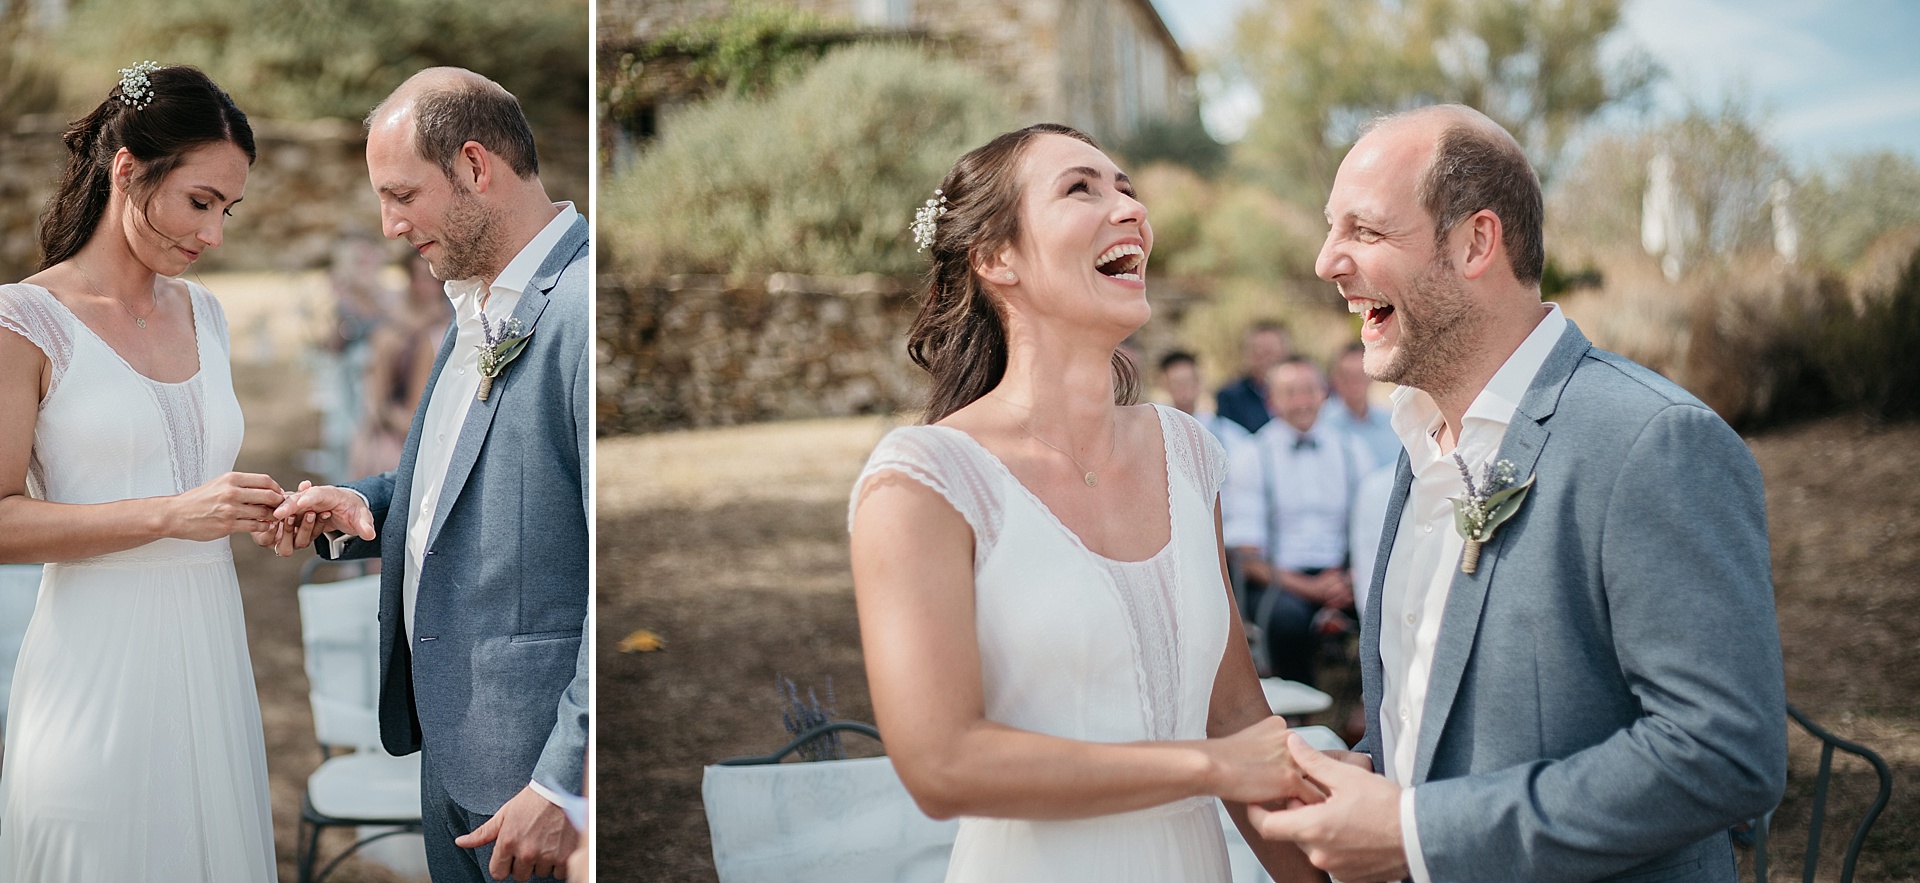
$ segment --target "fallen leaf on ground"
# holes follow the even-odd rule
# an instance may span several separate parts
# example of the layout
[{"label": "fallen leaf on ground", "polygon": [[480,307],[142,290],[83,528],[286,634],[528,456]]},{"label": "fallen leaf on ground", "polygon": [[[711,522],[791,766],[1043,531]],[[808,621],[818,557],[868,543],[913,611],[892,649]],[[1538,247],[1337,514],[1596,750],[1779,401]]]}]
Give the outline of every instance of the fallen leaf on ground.
[{"label": "fallen leaf on ground", "polygon": [[648,652],[662,650],[665,645],[663,640],[660,636],[648,629],[640,629],[628,635],[619,642],[618,649],[622,652]]}]

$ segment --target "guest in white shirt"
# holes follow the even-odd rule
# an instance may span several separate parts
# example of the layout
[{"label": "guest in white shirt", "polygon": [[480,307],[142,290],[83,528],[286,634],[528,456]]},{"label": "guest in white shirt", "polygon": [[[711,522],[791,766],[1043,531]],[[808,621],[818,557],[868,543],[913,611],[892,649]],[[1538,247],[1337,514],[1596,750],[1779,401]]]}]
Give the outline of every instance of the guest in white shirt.
[{"label": "guest in white shirt", "polygon": [[1171,401],[1173,407],[1192,416],[1233,454],[1233,440],[1247,438],[1249,434],[1235,422],[1199,405],[1199,396],[1203,387],[1196,357],[1187,351],[1174,350],[1162,357],[1159,364],[1161,384]]},{"label": "guest in white shirt", "polygon": [[1403,446],[1391,424],[1391,414],[1388,409],[1372,407],[1369,396],[1375,382],[1365,374],[1363,363],[1365,351],[1363,344],[1355,342],[1339,353],[1334,362],[1331,372],[1331,387],[1334,393],[1323,406],[1320,420],[1324,425],[1336,427],[1358,438],[1367,446],[1377,465],[1394,465]]},{"label": "guest in white shirt", "polygon": [[1223,497],[1224,536],[1246,571],[1252,597],[1250,614],[1260,627],[1265,661],[1272,675],[1309,684],[1314,682],[1313,665],[1324,627],[1336,632],[1350,622],[1354,591],[1348,573],[1350,512],[1358,483],[1373,467],[1373,458],[1362,443],[1335,428],[1317,425],[1327,393],[1325,381],[1317,366],[1304,359],[1290,359],[1271,369],[1266,378],[1268,405],[1276,417],[1253,436],[1252,455],[1230,461],[1228,487]]}]

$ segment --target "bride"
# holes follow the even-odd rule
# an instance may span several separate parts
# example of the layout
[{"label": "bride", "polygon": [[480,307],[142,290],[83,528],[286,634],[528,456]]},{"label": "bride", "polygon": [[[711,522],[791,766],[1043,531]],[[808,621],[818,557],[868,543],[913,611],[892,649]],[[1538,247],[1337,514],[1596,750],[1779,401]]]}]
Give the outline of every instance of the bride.
[{"label": "bride", "polygon": [[127,70],[105,101],[68,129],[69,164],[41,226],[42,270],[0,293],[0,562],[47,562],[34,613],[18,658],[0,780],[0,879],[20,883],[126,883],[130,881],[270,881],[276,878],[262,731],[228,537],[233,533],[271,530],[282,491],[268,476],[230,472],[241,443],[242,417],[231,386],[228,335],[221,306],[203,287],[177,278],[206,250],[220,245],[224,220],[241,198],[256,148],[246,117],[217,85],[197,69],[143,63]]},{"label": "bride", "polygon": [[864,652],[877,722],[904,784],[929,816],[963,818],[948,873],[948,881],[1225,881],[1229,871],[1214,799],[1221,798],[1276,880],[1321,879],[1294,847],[1264,842],[1246,826],[1246,803],[1322,798],[1290,762],[1284,723],[1267,709],[1225,580],[1217,496],[1226,466],[1223,451],[1193,419],[1173,409],[1131,404],[1138,380],[1117,346],[1150,317],[1143,276],[1154,237],[1128,179],[1087,136],[1064,126],[1040,125],[1006,134],[961,158],[915,221],[914,236],[933,259],[908,351],[933,376],[927,424],[895,430],[882,440],[856,483],[850,513],[853,571]]}]

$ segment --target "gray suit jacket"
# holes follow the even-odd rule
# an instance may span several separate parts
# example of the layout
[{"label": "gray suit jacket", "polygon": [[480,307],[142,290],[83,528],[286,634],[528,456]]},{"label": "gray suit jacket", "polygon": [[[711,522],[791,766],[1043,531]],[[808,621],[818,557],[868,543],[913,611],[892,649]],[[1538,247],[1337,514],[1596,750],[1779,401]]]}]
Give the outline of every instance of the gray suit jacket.
[{"label": "gray suit jacket", "polygon": [[[1595,347],[1570,323],[1517,408],[1498,455],[1537,480],[1521,510],[1487,543],[1475,574],[1454,574],[1440,629],[1413,770],[1416,820],[1425,863],[1434,881],[1735,881],[1728,826],[1776,806],[1785,786],[1785,699],[1760,472],[1743,441],[1705,405],[1656,373]],[[1411,482],[1408,458],[1402,453],[1362,629],[1363,694],[1371,732],[1377,730],[1383,688],[1379,638],[1383,581]],[[1358,745],[1384,770],[1376,731]]]},{"label": "gray suit jacket", "polygon": [[408,436],[399,469],[349,484],[368,498],[380,538],[370,542],[352,539],[342,551],[342,558],[375,557],[382,559],[380,724],[385,748],[396,755],[425,750],[450,796],[471,811],[491,814],[534,779],[556,791],[577,794],[581,790],[588,730],[588,593],[589,453],[593,431],[589,412],[590,290],[587,222],[577,219],[536,272],[512,315],[534,334],[523,352],[499,375],[486,402],[473,402],[458,438],[430,531],[416,607],[414,641],[408,646],[401,611],[410,488],[428,398],[454,348],[455,332],[449,328]]}]

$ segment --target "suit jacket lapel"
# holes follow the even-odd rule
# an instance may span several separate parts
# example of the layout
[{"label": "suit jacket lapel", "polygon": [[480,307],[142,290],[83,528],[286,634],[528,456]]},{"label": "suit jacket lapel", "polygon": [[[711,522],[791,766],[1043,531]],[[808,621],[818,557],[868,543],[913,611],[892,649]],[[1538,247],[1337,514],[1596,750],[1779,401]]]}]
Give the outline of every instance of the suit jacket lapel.
[{"label": "suit jacket lapel", "polygon": [[[1410,491],[1412,476],[1409,457],[1403,449],[1397,461],[1395,480],[1387,509],[1369,588],[1366,605],[1361,618],[1361,655],[1363,695],[1363,706],[1371,718],[1365,722],[1367,730],[1377,732],[1378,712],[1383,700],[1384,688],[1384,667],[1379,646],[1383,609],[1383,590],[1388,564]],[[1371,741],[1374,769],[1386,773],[1384,741],[1377,738]]]},{"label": "suit jacket lapel", "polygon": [[[433,547],[450,511],[474,468],[495,417],[512,394],[517,360],[502,372],[486,400],[471,403],[449,463],[428,535],[427,548]],[[531,335],[535,333],[539,318],[550,301],[549,293],[566,268],[586,245],[586,223],[583,217],[575,220],[528,284],[512,314]],[[528,342],[528,351],[539,345],[538,336]],[[448,347],[443,347],[442,362],[447,358]],[[520,359],[528,358],[528,352],[523,352]]]},{"label": "suit jacket lapel", "polygon": [[[1411,781],[1418,783],[1428,780],[1439,742],[1455,702],[1467,664],[1471,656],[1484,606],[1506,546],[1518,532],[1531,501],[1484,546],[1475,574],[1453,573],[1432,663]],[[1591,345],[1570,321],[1517,407],[1495,458],[1512,461],[1520,481],[1532,475],[1550,435],[1545,425],[1555,409],[1561,393]],[[1541,492],[1537,485],[1530,497]]]}]

